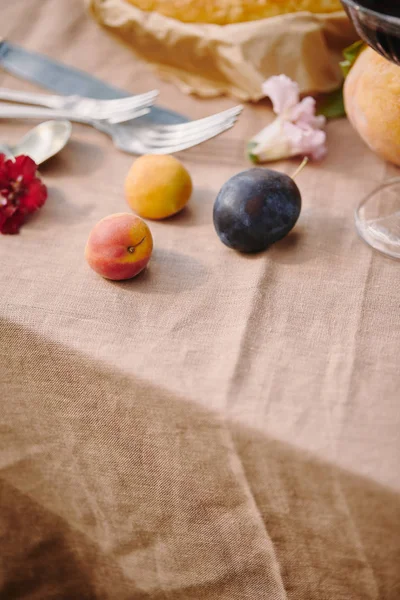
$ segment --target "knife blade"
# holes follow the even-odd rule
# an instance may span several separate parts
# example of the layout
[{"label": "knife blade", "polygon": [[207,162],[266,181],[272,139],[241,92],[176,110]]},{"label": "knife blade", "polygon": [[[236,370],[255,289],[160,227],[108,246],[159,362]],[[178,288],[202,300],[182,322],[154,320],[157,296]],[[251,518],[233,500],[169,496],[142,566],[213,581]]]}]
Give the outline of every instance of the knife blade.
[{"label": "knife blade", "polygon": [[[23,79],[39,85],[62,95],[74,94],[99,99],[111,99],[125,97],[132,94],[107,83],[77,68],[68,66],[58,61],[41,54],[28,50],[2,39],[0,43],[0,66],[9,73]],[[187,118],[173,111],[160,107],[154,106],[146,117],[140,118],[161,124],[170,124],[188,122]]]}]

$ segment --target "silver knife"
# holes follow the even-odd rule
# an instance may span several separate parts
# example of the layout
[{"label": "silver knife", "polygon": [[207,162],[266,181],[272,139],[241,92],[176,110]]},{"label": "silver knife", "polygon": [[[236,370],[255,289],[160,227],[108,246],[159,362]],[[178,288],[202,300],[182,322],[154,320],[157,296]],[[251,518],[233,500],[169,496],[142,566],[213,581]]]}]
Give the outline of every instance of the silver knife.
[{"label": "silver knife", "polygon": [[[38,53],[26,50],[3,39],[0,43],[0,66],[9,73],[63,95],[75,94],[100,99],[121,98],[132,94],[107,83],[81,70],[65,65],[60,62]],[[153,123],[170,124],[188,122],[187,118],[170,110],[155,106],[151,109],[150,113],[141,119],[149,120]]]}]

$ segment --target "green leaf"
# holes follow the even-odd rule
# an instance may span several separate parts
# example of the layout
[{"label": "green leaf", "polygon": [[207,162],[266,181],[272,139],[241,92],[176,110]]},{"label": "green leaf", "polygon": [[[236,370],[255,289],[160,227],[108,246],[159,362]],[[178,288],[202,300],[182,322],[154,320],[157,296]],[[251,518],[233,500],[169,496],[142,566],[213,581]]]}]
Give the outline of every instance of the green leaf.
[{"label": "green leaf", "polygon": [[247,156],[249,160],[255,164],[257,164],[259,161],[258,156],[253,153],[253,149],[257,146],[257,143],[255,142],[250,141],[249,143],[248,141],[246,152],[247,150]]},{"label": "green leaf", "polygon": [[343,97],[343,89],[342,87],[326,95],[319,101],[318,106],[317,113],[320,115],[324,115],[326,118],[331,119],[338,118],[346,116]]},{"label": "green leaf", "polygon": [[[343,87],[342,87],[323,97],[318,104],[318,114],[324,115],[327,119],[338,118],[346,116],[343,97]],[[345,79],[354,64],[362,50],[364,49],[365,45],[363,41],[357,41],[343,51],[344,60],[340,64]]]},{"label": "green leaf", "polygon": [[344,60],[340,62],[340,64],[344,77],[348,77],[347,76],[350,70],[354,64],[360,53],[364,49],[365,45],[363,41],[357,41],[343,51]]}]

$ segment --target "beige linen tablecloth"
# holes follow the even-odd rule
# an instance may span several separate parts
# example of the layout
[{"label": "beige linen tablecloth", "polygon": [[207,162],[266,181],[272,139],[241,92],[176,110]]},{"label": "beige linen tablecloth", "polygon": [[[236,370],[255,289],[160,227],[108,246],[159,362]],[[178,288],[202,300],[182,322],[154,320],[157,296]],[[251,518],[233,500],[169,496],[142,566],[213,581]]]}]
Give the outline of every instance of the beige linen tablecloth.
[{"label": "beige linen tablecloth", "polygon": [[[322,165],[309,165],[297,179],[305,203],[296,231],[261,256],[241,256],[221,245],[212,227],[212,205],[218,189],[228,177],[248,166],[243,154],[244,141],[272,117],[267,106],[246,107],[240,123],[226,135],[181,155],[197,187],[189,208],[168,222],[151,223],[156,248],[149,270],[131,282],[111,283],[95,275],[83,261],[84,246],[91,226],[104,215],[126,210],[122,183],[133,158],[116,151],[107,137],[87,127],[75,125],[71,144],[41,172],[51,192],[47,204],[18,235],[0,238],[0,600],[142,600],[398,600],[400,596],[400,369],[400,300],[399,265],[371,251],[356,236],[352,217],[356,202],[392,171],[363,145],[344,119],[328,124],[329,154]],[[82,68],[136,93],[160,85],[162,103],[196,118],[231,105],[231,100],[201,101],[185,97],[174,87],[155,80],[145,64],[137,61],[85,16],[79,0],[3,0],[1,4],[2,36]],[[14,142],[33,124],[1,121],[0,138]],[[0,84],[30,90],[29,86],[1,73]],[[295,163],[282,163],[276,167],[289,172]]]}]

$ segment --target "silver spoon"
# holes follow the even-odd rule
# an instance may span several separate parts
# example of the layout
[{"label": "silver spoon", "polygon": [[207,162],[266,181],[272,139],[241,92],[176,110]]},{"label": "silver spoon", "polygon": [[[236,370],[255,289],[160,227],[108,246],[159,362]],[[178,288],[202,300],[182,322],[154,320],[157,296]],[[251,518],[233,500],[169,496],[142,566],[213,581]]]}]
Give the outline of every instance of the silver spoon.
[{"label": "silver spoon", "polygon": [[31,130],[14,146],[5,145],[0,143],[0,151],[10,158],[23,154],[32,158],[38,165],[44,162],[62,150],[67,143],[71,135],[72,127],[70,121],[56,120],[52,120],[41,123]]}]

